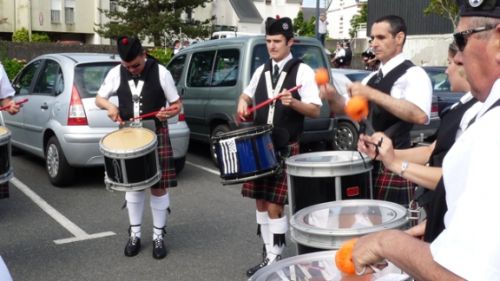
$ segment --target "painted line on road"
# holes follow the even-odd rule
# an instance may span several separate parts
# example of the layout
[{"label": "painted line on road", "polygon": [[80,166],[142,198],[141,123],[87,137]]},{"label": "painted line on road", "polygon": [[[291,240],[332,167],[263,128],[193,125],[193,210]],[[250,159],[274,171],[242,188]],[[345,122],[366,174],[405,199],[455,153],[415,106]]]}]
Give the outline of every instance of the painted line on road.
[{"label": "painted line on road", "polygon": [[42,198],[33,191],[26,185],[16,178],[14,177],[9,181],[15,186],[34,202],[37,205],[63,227],[76,237],[54,240],[54,243],[59,244],[63,244],[73,242],[104,237],[113,235],[117,234],[111,231],[93,234],[89,234],[75,224],[54,208],[49,204]]},{"label": "painted line on road", "polygon": [[220,172],[218,170],[210,169],[200,165],[193,163],[189,161],[186,161],[185,163],[195,167],[203,170],[218,176],[220,176]]}]

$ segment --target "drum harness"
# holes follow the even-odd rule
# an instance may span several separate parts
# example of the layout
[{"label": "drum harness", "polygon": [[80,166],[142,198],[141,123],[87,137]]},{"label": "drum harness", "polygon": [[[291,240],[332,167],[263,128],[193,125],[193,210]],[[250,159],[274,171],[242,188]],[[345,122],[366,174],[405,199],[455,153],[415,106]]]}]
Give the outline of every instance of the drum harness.
[{"label": "drum harness", "polygon": [[[271,75],[271,71],[266,71],[264,74],[266,83],[268,98],[271,99],[279,95],[279,88],[280,90],[288,73],[284,71],[281,71],[278,78],[276,83],[273,82]],[[277,177],[281,176],[284,170],[285,165],[285,161],[290,155],[291,149],[290,145],[287,145],[283,147],[275,147],[279,165],[274,175]],[[274,115],[275,110],[276,98],[269,106],[268,116],[267,120],[267,124],[273,125]],[[276,128],[273,128],[274,137]],[[272,86],[275,84],[274,88]]]}]

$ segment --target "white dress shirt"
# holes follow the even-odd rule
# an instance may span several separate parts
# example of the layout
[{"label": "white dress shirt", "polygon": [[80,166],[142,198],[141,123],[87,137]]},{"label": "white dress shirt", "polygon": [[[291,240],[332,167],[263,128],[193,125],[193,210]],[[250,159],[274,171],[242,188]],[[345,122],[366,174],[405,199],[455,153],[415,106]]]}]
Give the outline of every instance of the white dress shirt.
[{"label": "white dress shirt", "polygon": [[448,210],[444,219],[445,229],[431,245],[431,252],[435,261],[444,267],[465,279],[487,281],[500,279],[500,227],[498,216],[498,201],[500,197],[499,165],[500,153],[500,107],[495,107],[486,113],[486,111],[496,100],[500,99],[500,79],[497,79],[476,120],[462,135],[455,143],[446,156],[443,163],[443,172]]}]

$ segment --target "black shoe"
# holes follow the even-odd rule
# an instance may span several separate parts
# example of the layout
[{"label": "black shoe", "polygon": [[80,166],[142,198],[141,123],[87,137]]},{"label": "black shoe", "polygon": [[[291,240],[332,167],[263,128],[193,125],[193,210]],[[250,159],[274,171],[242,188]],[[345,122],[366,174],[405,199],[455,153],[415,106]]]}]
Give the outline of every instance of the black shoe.
[{"label": "black shoe", "polygon": [[167,251],[165,246],[164,241],[162,238],[158,238],[154,240],[153,241],[153,257],[156,259],[162,259],[167,256]]},{"label": "black shoe", "polygon": [[139,253],[141,246],[140,238],[139,238],[135,236],[131,236],[128,241],[124,251],[125,256],[131,257],[136,255]]},{"label": "black shoe", "polygon": [[[267,258],[265,258],[264,261],[257,265],[249,269],[248,269],[246,273],[247,277],[251,277],[252,276],[259,270],[270,264],[270,260]],[[278,260],[278,259],[279,258],[275,259]]]}]

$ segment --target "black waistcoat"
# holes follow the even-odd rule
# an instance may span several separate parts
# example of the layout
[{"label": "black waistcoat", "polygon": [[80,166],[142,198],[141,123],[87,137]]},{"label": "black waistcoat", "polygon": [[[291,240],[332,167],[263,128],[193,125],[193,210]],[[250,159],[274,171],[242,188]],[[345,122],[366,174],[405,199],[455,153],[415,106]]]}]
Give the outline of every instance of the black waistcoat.
[{"label": "black waistcoat", "polygon": [[[441,124],[437,133],[436,144],[429,159],[429,165],[433,167],[441,167],[444,157],[455,141],[456,133],[459,127],[462,118],[465,113],[477,100],[474,98],[464,104],[461,103],[444,114],[441,118]],[[447,208],[445,197],[446,193],[441,179],[434,191],[421,187],[423,190],[423,194],[417,199],[420,205],[424,207],[427,214],[426,231],[425,230],[424,240],[431,243],[444,228],[444,223],[443,221]]]},{"label": "black waistcoat", "polygon": [[[369,118],[371,121],[375,131],[383,131],[386,135],[392,139],[394,148],[398,149],[405,148],[409,148],[411,145],[410,132],[413,126],[413,124],[404,121],[395,116],[383,108],[372,102],[370,102],[370,111]],[[389,95],[394,84],[398,79],[406,73],[406,71],[414,65],[411,61],[407,60],[388,72],[377,84],[377,75],[375,75],[368,81],[367,85]]]},{"label": "black waistcoat", "polygon": [[[433,193],[433,197],[430,206],[430,212],[427,217],[425,234],[424,235],[424,240],[427,242],[431,242],[445,229],[444,222],[444,217],[447,211],[446,196],[445,187],[443,178],[442,176]],[[486,112],[497,106],[500,106],[500,100],[497,100]]]},{"label": "black waistcoat", "polygon": [[[143,80],[144,82],[140,98],[140,115],[156,111],[158,111],[161,107],[166,105],[166,99],[165,94],[161,86],[159,78],[159,66],[156,60],[148,58],[143,71],[137,79],[135,83],[139,80]],[[133,106],[132,93],[129,86],[128,81],[134,79],[125,67],[121,66],[120,69],[120,85],[117,91],[119,102],[119,109],[121,120],[128,120],[133,117]],[[155,117],[144,118],[147,119],[152,119]]]},{"label": "black waistcoat", "polygon": [[[279,143],[296,142],[303,130],[304,116],[289,107],[282,105],[281,101],[278,99],[275,104],[275,108],[273,120],[274,130],[273,134],[278,135],[281,140]],[[283,89],[289,89],[296,86],[296,81],[297,73],[301,60],[293,58],[285,64],[282,71],[287,73],[285,79],[279,92]],[[270,59],[265,65],[264,69],[257,85],[255,95],[255,103],[258,104],[268,99],[265,75],[265,72],[272,70],[272,62]],[[267,124],[267,122],[269,107],[264,107],[256,111],[255,124]],[[301,98],[297,91],[293,91],[292,95],[296,100],[301,100]]]}]

